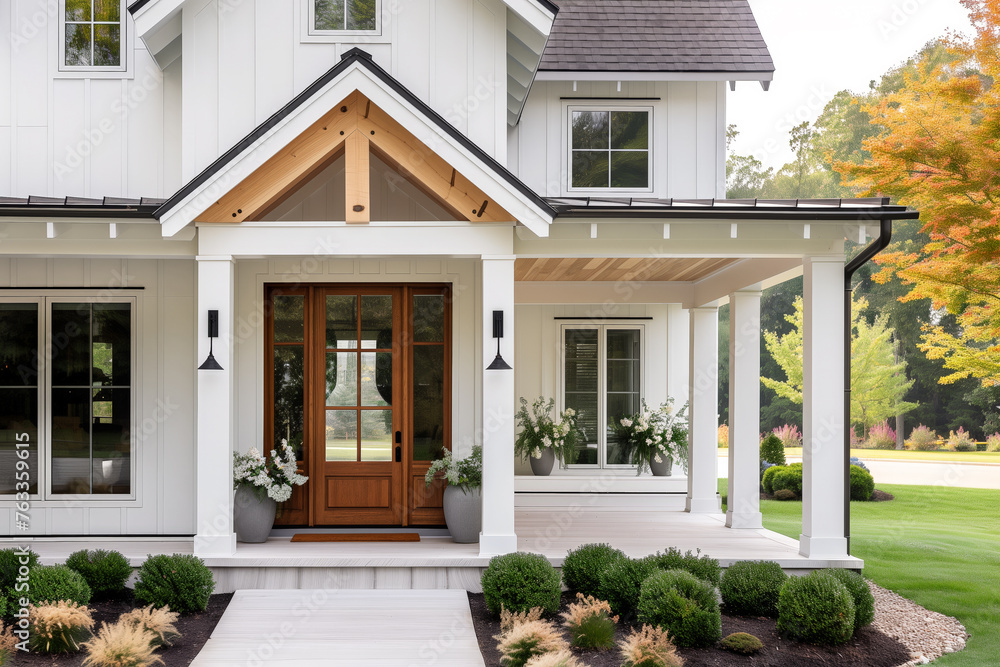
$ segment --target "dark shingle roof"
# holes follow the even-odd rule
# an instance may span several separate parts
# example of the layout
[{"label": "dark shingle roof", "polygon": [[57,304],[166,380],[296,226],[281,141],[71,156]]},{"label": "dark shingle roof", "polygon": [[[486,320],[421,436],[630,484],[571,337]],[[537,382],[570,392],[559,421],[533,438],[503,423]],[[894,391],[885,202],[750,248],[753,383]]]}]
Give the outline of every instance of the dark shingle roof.
[{"label": "dark shingle roof", "polygon": [[773,72],[774,65],[747,0],[555,0],[559,7],[539,69],[548,71]]}]

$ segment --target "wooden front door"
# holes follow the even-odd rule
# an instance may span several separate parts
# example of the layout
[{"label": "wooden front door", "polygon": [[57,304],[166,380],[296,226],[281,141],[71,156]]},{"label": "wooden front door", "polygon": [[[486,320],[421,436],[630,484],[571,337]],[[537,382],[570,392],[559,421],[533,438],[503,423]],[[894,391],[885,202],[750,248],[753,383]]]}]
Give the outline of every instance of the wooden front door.
[{"label": "wooden front door", "polygon": [[[441,457],[450,444],[450,303],[448,286],[364,285],[314,285],[294,287],[268,286],[269,395],[265,397],[271,417],[267,426],[271,443],[285,436],[296,446],[301,468],[311,478],[282,508],[279,525],[366,525],[379,526],[442,525],[440,485],[426,489],[422,478],[432,460]],[[301,445],[291,436],[301,424]]]}]

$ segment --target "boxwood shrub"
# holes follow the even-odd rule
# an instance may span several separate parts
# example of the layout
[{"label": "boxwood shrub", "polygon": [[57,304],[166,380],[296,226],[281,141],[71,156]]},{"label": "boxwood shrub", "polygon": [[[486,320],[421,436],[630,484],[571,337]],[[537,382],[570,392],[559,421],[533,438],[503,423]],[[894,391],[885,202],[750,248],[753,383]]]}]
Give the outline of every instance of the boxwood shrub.
[{"label": "boxwood shrub", "polygon": [[777,471],[771,479],[771,485],[772,489],[771,493],[775,493],[782,489],[788,489],[800,497],[802,492],[803,469],[801,463],[794,463],[789,465],[777,468]]},{"label": "boxwood shrub", "polygon": [[623,618],[628,618],[634,615],[639,598],[641,586],[644,580],[656,571],[655,565],[647,558],[640,559],[624,558],[611,563],[601,574],[599,582],[597,598],[608,602],[615,614]]},{"label": "boxwood shrub", "polygon": [[772,465],[764,470],[761,483],[763,489],[766,494],[774,494],[773,483],[774,476],[785,468],[785,466],[777,465]]},{"label": "boxwood shrub", "polygon": [[117,595],[124,591],[126,582],[132,573],[132,568],[127,559],[119,551],[93,550],[81,550],[71,554],[67,560],[66,565],[81,575],[87,582],[92,592],[95,597]]},{"label": "boxwood shrub", "polygon": [[183,614],[204,611],[215,586],[213,575],[201,559],[191,555],[182,554],[162,555],[149,556],[140,568],[135,586],[135,598],[139,604],[160,607],[169,605],[171,610]]},{"label": "boxwood shrub", "polygon": [[815,571],[805,576],[792,576],[783,586],[779,595],[777,629],[781,633],[801,642],[824,645],[836,645],[846,643],[854,633],[855,607],[850,591],[834,576],[825,571]]},{"label": "boxwood shrub", "polygon": [[548,613],[555,613],[559,608],[561,589],[561,579],[559,573],[544,556],[532,553],[518,552],[493,557],[481,578],[485,602],[492,614],[499,616],[502,607],[512,612],[525,612],[538,606]]},{"label": "boxwood shrub", "polygon": [[872,475],[865,469],[856,465],[850,465],[850,494],[851,500],[860,501],[869,501],[874,490],[874,480]]},{"label": "boxwood shrub", "polygon": [[675,644],[680,647],[709,647],[721,638],[721,614],[713,585],[686,571],[676,569],[655,572],[642,583],[638,606],[638,619],[640,623],[649,624],[668,630]]},{"label": "boxwood shrub", "polygon": [[720,641],[720,647],[726,650],[743,655],[751,655],[762,650],[764,646],[760,639],[751,634],[739,632],[728,635]]},{"label": "boxwood shrub", "polygon": [[658,570],[682,569],[715,586],[720,584],[721,570],[718,560],[701,555],[700,549],[695,553],[688,551],[682,554],[678,548],[671,547],[665,552],[646,557]]},{"label": "boxwood shrub", "polygon": [[44,601],[52,602],[65,601],[74,602],[81,606],[88,604],[92,596],[91,589],[85,580],[79,573],[64,565],[55,565],[51,566],[38,566],[32,569],[29,575],[27,597],[31,603],[37,605]]},{"label": "boxwood shrub", "polygon": [[872,623],[874,619],[874,598],[867,583],[860,573],[850,570],[834,568],[826,571],[837,579],[846,587],[852,598],[855,608],[855,616],[853,630],[855,634],[862,628]]},{"label": "boxwood shrub", "polygon": [[623,552],[606,544],[586,544],[574,550],[569,551],[562,566],[562,575],[563,581],[569,590],[589,595],[597,596],[601,572],[615,561],[627,558]]},{"label": "boxwood shrub", "polygon": [[778,613],[778,601],[781,588],[788,577],[776,561],[755,561],[747,560],[736,562],[729,566],[723,574],[719,586],[723,604],[728,614],[739,615],[776,617]]}]

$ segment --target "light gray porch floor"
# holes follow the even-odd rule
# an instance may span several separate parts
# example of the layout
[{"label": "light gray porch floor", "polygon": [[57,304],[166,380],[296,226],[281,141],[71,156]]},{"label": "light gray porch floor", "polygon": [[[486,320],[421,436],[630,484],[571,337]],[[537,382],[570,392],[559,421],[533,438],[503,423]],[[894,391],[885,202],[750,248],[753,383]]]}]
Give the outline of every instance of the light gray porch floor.
[{"label": "light gray porch floor", "polygon": [[333,667],[365,664],[392,667],[431,665],[462,667],[482,667],[484,663],[478,644],[466,592],[453,590],[363,591],[321,590],[242,590],[237,592],[203,649],[190,667],[244,667],[249,664],[264,667]]}]

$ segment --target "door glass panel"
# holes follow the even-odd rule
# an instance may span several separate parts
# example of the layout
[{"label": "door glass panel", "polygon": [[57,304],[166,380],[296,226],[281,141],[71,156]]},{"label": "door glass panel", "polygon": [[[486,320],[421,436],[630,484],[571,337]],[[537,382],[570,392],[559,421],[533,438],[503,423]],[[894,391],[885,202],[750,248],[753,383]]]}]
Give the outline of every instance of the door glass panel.
[{"label": "door glass panel", "polygon": [[362,410],[361,415],[361,461],[391,461],[392,445],[391,439],[392,431],[392,410]]},{"label": "door glass panel", "polygon": [[583,436],[578,445],[578,465],[596,465],[598,461],[599,432],[598,425],[598,376],[599,352],[598,343],[599,331],[595,329],[566,329],[565,334],[564,383],[565,408],[573,408],[577,412],[578,420],[577,424]]},{"label": "door glass panel", "polygon": [[355,349],[357,345],[357,296],[332,295],[326,297],[326,347],[330,349]]},{"label": "door glass panel", "polygon": [[608,329],[606,334],[607,342],[607,393],[608,429],[608,464],[628,464],[627,458],[619,443],[612,425],[623,417],[638,412],[640,408],[641,385],[640,380],[640,335],[638,330],[622,330]]},{"label": "door glass panel", "polygon": [[413,300],[413,326],[412,337],[415,342],[442,342],[444,338],[444,313],[445,303],[443,295],[414,295]]},{"label": "door glass panel", "polygon": [[295,452],[298,460],[303,460],[304,409],[304,359],[302,346],[283,346],[274,348],[274,383],[273,387],[274,413],[273,427],[274,435],[273,448],[278,449],[282,438],[286,440]]},{"label": "door glass panel", "polygon": [[52,415],[51,422],[52,444],[51,460],[52,492],[64,494],[89,494],[91,488],[90,429],[91,390],[82,388],[52,388]]},{"label": "door glass panel", "polygon": [[325,460],[330,462],[341,461],[358,461],[358,441],[357,437],[358,411],[354,410],[326,410],[325,442],[326,454]]},{"label": "door glass panel", "polygon": [[302,342],[304,338],[304,296],[296,295],[279,296],[275,294],[272,298],[273,318],[273,330],[274,342]]},{"label": "door glass panel", "polygon": [[[0,494],[11,494],[25,489],[16,487],[17,481],[28,482],[28,493],[37,493],[37,481],[38,461],[37,457],[38,383],[38,305],[33,303],[0,303],[0,403],[0,472]],[[28,455],[26,470],[17,471],[18,441],[29,444]],[[15,478],[15,474],[28,473],[21,479]],[[27,434],[26,442],[23,434]]]},{"label": "door glass panel", "polygon": [[361,372],[361,406],[389,406],[392,402],[392,353],[384,353],[366,352],[361,354],[362,365]]},{"label": "door glass panel", "polygon": [[51,325],[52,339],[52,385],[57,386],[88,386],[91,380],[90,319],[91,309],[90,304],[57,303],[52,305],[52,321]]},{"label": "door glass panel", "polygon": [[431,461],[442,458],[444,451],[444,345],[422,345],[413,347],[413,384],[411,397],[413,420],[413,461]]},{"label": "door glass panel", "polygon": [[326,406],[358,406],[357,378],[357,352],[327,352],[326,357]]},{"label": "door glass panel", "polygon": [[371,349],[391,349],[393,338],[393,299],[391,295],[362,295],[361,300],[361,334],[362,348]]}]

